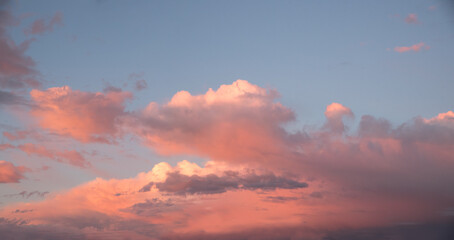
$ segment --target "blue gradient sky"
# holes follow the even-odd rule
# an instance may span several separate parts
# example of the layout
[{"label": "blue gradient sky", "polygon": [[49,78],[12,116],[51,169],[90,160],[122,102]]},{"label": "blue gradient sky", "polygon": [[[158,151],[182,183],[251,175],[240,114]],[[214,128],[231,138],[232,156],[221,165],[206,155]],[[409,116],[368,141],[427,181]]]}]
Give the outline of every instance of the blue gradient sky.
[{"label": "blue gradient sky", "polygon": [[[37,67],[49,86],[69,85],[73,88],[93,91],[102,89],[106,83],[119,87],[126,82],[131,73],[143,74],[143,78],[148,82],[149,88],[138,95],[132,106],[143,106],[151,100],[161,102],[183,88],[196,94],[240,78],[256,84],[277,89],[282,96],[281,102],[294,109],[302,123],[316,123],[323,119],[324,106],[334,101],[350,106],[358,115],[369,114],[385,117],[396,123],[400,123],[418,115],[429,117],[437,113],[453,109],[454,99],[452,92],[454,88],[453,45],[454,35],[452,6],[442,1],[412,0],[408,1],[160,1],[73,1],[19,2],[13,6],[13,11],[18,14],[30,12],[35,17],[49,17],[57,11],[62,11],[64,25],[51,33],[36,37],[27,53],[38,63]],[[391,50],[397,46],[409,46],[423,41],[432,48],[428,51],[398,53]],[[406,24],[403,19],[410,13],[416,13],[421,24]],[[16,27],[10,31],[18,42],[25,39],[22,28]],[[23,26],[30,24],[33,18],[23,20]],[[429,10],[429,6],[436,6],[436,10]]]}]

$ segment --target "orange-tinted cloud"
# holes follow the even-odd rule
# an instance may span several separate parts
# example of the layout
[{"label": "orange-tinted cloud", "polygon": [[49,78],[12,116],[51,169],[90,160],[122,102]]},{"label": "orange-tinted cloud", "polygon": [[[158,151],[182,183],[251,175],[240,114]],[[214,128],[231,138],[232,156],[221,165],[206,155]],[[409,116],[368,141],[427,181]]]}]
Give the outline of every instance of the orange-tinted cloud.
[{"label": "orange-tinted cloud", "polygon": [[27,168],[22,166],[15,166],[10,162],[0,160],[0,183],[18,183],[20,180],[25,178],[23,175],[24,172],[27,171]]},{"label": "orange-tinted cloud", "polygon": [[400,47],[400,46],[394,48],[394,51],[401,53],[410,51],[414,51],[417,52],[421,50],[421,49],[428,50],[430,49],[430,46],[426,45],[425,43],[421,42],[422,43],[415,44],[411,46],[404,46]]},{"label": "orange-tinted cloud", "polygon": [[111,142],[113,138],[118,132],[117,124],[121,116],[125,114],[125,101],[132,98],[132,94],[128,92],[116,91],[112,91],[107,93],[95,92],[97,93],[73,90],[67,86],[63,87],[50,88],[44,91],[34,89],[30,93],[32,100],[38,106],[31,110],[31,114],[38,119],[40,126],[58,134],[70,136],[82,142]]}]

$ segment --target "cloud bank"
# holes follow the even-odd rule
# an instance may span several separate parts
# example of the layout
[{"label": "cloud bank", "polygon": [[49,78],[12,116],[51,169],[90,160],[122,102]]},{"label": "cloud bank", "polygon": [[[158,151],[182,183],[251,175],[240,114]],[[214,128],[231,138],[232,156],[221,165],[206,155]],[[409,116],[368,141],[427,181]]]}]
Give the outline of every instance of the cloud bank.
[{"label": "cloud bank", "polygon": [[[187,161],[181,161],[175,166],[162,162],[132,178],[118,179],[96,179],[64,191],[46,194],[44,200],[31,203],[18,203],[5,206],[1,213],[4,218],[2,225],[24,232],[53,228],[48,234],[56,237],[63,231],[73,234],[75,239],[121,239],[127,237],[135,239],[255,239],[361,239],[373,232],[375,236],[388,236],[401,232],[402,236],[412,236],[416,228],[405,229],[394,227],[404,223],[419,224],[424,231],[420,236],[430,236],[434,239],[446,239],[444,235],[437,235],[433,229],[446,229],[450,224],[454,191],[451,186],[454,181],[454,113],[449,111],[430,118],[416,117],[396,126],[387,120],[369,115],[355,116],[353,110],[339,103],[328,104],[325,111],[325,121],[317,126],[289,131],[286,125],[296,121],[296,114],[289,108],[278,102],[279,93],[275,90],[263,88],[242,79],[196,96],[186,91],[177,92],[167,103],[150,102],[146,108],[126,112],[125,103],[132,98],[131,93],[122,91],[84,92],[65,87],[30,91],[35,108],[31,108],[29,113],[42,129],[86,144],[122,142],[125,134],[129,134],[137,142],[164,156],[190,155],[209,159],[203,167]],[[16,147],[6,142],[1,149],[21,150],[30,154],[62,160],[80,168],[86,160],[65,150],[51,150],[36,144],[20,144]],[[23,178],[11,163],[5,162],[5,172],[12,173],[3,182],[16,182]],[[26,130],[3,133],[9,141],[22,141],[30,134]],[[23,222],[13,222],[19,217]]]}]

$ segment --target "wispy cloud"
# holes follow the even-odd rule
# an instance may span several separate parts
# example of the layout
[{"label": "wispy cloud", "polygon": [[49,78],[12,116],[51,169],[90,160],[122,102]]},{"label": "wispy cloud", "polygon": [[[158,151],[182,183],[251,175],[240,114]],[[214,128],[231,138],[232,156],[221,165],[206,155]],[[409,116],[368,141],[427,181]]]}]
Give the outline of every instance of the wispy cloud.
[{"label": "wispy cloud", "polygon": [[430,48],[431,47],[422,42],[420,42],[420,43],[409,46],[398,46],[394,48],[394,51],[401,53],[407,52],[411,51],[418,52],[423,49],[425,50],[429,50]]},{"label": "wispy cloud", "polygon": [[63,15],[61,12],[56,12],[53,17],[49,20],[43,19],[45,18],[35,20],[30,27],[24,30],[24,33],[28,35],[44,34],[44,33],[53,31],[55,26],[58,25],[62,25]]}]

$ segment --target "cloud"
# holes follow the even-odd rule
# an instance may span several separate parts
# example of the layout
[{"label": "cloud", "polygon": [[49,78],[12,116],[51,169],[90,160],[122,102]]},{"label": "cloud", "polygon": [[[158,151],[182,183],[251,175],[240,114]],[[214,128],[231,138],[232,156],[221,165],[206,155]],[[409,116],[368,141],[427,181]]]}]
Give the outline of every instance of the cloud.
[{"label": "cloud", "polygon": [[309,184],[280,176],[276,176],[272,173],[257,175],[253,170],[241,176],[238,172],[229,171],[220,176],[213,174],[211,174],[204,176],[192,175],[190,176],[175,172],[168,173],[167,177],[165,181],[156,183],[152,182],[143,187],[140,191],[145,192],[150,190],[151,186],[155,186],[160,192],[172,193],[180,195],[193,194],[216,194],[223,193],[229,190],[241,189],[246,190],[274,190],[278,188],[287,189],[292,189],[305,188]]},{"label": "cloud", "polygon": [[454,128],[454,113],[453,111],[449,111],[445,113],[441,113],[434,117],[430,119],[424,119],[424,122],[428,124],[436,125],[440,125],[452,128]]},{"label": "cloud", "polygon": [[6,194],[2,196],[5,197],[17,197],[21,196],[22,198],[29,199],[29,198],[34,196],[42,198],[45,197],[46,194],[49,194],[49,192],[45,191],[46,192],[34,191],[31,192],[27,191],[22,191],[22,192],[15,194]]},{"label": "cloud", "polygon": [[97,93],[73,90],[67,86],[63,87],[50,88],[44,91],[34,89],[30,93],[32,100],[38,107],[31,109],[31,114],[38,119],[40,126],[58,134],[70,136],[82,142],[112,142],[119,130],[117,124],[120,120],[121,116],[125,115],[125,102],[133,97],[130,92],[116,91],[110,91],[106,93],[96,92]]},{"label": "cloud", "polygon": [[25,172],[29,170],[25,167],[23,166],[15,166],[10,162],[0,160],[0,183],[16,183],[20,182],[20,180],[25,178],[23,175],[24,171]]},{"label": "cloud", "polygon": [[[189,154],[208,158],[214,161],[241,165],[247,168],[266,168],[279,175],[290,173],[294,176],[321,176],[330,180],[333,184],[357,190],[366,189],[372,193],[409,198],[418,196],[419,201],[426,201],[434,207],[437,203],[427,198],[419,198],[421,194],[437,194],[444,202],[454,197],[454,192],[445,188],[444,182],[454,181],[447,172],[454,170],[452,160],[454,137],[449,113],[440,116],[440,121],[415,118],[396,127],[392,126],[387,120],[367,115],[362,117],[357,131],[346,132],[344,120],[355,117],[352,110],[339,103],[333,103],[327,106],[325,113],[326,123],[319,128],[311,128],[289,132],[282,126],[295,120],[294,112],[274,100],[279,93],[249,83],[243,80],[239,80],[230,85],[223,85],[216,91],[210,89],[204,94],[194,96],[184,91],[175,94],[169,102],[164,104],[150,103],[146,109],[132,115],[133,120],[127,123],[151,148],[164,155]],[[422,180],[421,176],[430,179],[436,176],[436,181]],[[411,172],[401,170],[409,167],[413,168]],[[224,181],[219,185],[232,183]],[[222,187],[214,190],[224,191]],[[433,189],[445,189],[439,191]]]},{"label": "cloud", "polygon": [[412,13],[410,14],[405,18],[405,22],[409,24],[418,24],[420,23],[416,14]]},{"label": "cloud", "polygon": [[338,133],[342,133],[346,130],[346,126],[344,124],[343,119],[346,118],[353,118],[354,116],[353,112],[347,107],[346,107],[341,104],[337,103],[333,103],[329,105],[328,105],[325,112],[325,116],[327,120],[326,125],[325,123],[325,128],[328,128],[330,131]]},{"label": "cloud", "polygon": [[138,91],[148,88],[146,87],[148,86],[146,81],[142,79],[143,80],[137,80],[135,83],[135,89]]},{"label": "cloud", "polygon": [[135,215],[142,216],[158,216],[162,213],[164,212],[168,212],[170,208],[175,208],[175,204],[173,203],[171,199],[163,200],[161,200],[157,198],[154,198],[150,200],[146,198],[145,202],[140,202],[135,204],[130,207],[123,209],[122,211],[134,213]]},{"label": "cloud", "polygon": [[25,105],[27,104],[27,100],[24,98],[15,94],[12,92],[4,91],[0,90],[0,105]]},{"label": "cloud", "polygon": [[36,155],[42,157],[48,158],[56,161],[65,163],[82,168],[87,168],[92,166],[84,157],[80,152],[73,150],[65,150],[61,151],[57,150],[50,150],[43,146],[30,143],[20,145],[16,147],[29,155]]},{"label": "cloud", "polygon": [[[454,190],[451,185],[454,180],[454,120],[452,111],[441,113],[431,118],[416,117],[400,124],[391,124],[388,120],[370,115],[361,116],[358,127],[343,122],[354,117],[353,111],[340,103],[333,103],[327,106],[325,113],[326,121],[318,126],[306,127],[292,131],[285,127],[297,119],[292,110],[276,101],[279,94],[273,90],[263,88],[243,80],[239,80],[197,96],[185,91],[178,92],[167,102],[160,104],[152,102],[143,111],[125,112],[124,103],[130,96],[119,89],[101,93],[73,91],[67,87],[32,92],[32,99],[39,108],[30,110],[43,128],[87,142],[101,136],[112,142],[125,131],[138,136],[149,147],[164,155],[188,154],[209,159],[203,167],[184,160],[173,167],[164,162],[155,165],[152,170],[127,179],[96,179],[67,190],[46,195],[42,201],[30,203],[17,203],[6,206],[0,212],[8,221],[18,216],[16,209],[34,209],[19,215],[25,222],[19,227],[25,229],[38,229],[50,226],[56,229],[70,229],[86,238],[105,239],[117,238],[144,239],[242,239],[267,237],[271,239],[363,239],[362,230],[376,234],[373,229],[382,229],[400,223],[446,221],[446,209],[451,209],[454,198]],[[38,145],[30,145],[31,153],[56,158],[59,151],[42,148]],[[102,131],[96,130],[99,124],[110,126]],[[341,229],[351,229],[349,233],[341,233]],[[18,131],[10,136],[21,138]],[[4,150],[15,146],[3,144]],[[103,121],[99,115],[108,116]]]},{"label": "cloud", "polygon": [[238,80],[230,85],[222,85],[215,91],[210,89],[203,95],[192,95],[186,91],[181,91],[174,95],[169,102],[161,105],[154,102],[150,103],[147,108],[131,117],[129,124],[131,131],[142,137],[145,142],[159,153],[163,155],[186,154],[195,154],[217,160],[234,161],[252,161],[262,159],[268,159],[269,155],[280,159],[280,154],[286,151],[285,149],[292,145],[290,138],[282,127],[282,125],[295,119],[291,110],[274,101],[278,95],[275,91],[262,88],[243,80]]},{"label": "cloud", "polygon": [[417,52],[421,50],[421,49],[428,50],[430,49],[430,46],[426,45],[425,43],[421,42],[422,43],[415,44],[411,46],[405,46],[399,47],[399,46],[394,48],[394,51],[401,53],[410,51],[414,51]]},{"label": "cloud", "polygon": [[[134,89],[137,91],[140,91],[147,88],[148,86],[147,82],[143,79],[143,73],[133,73],[128,76],[128,81],[133,81],[134,85]],[[124,85],[127,86],[127,83]]]},{"label": "cloud", "polygon": [[[210,199],[206,199],[200,195],[186,196],[176,195],[170,198],[156,189],[152,189],[147,192],[138,192],[140,188],[149,182],[165,182],[174,172],[197,173],[201,176],[208,176],[215,173],[219,174],[223,166],[211,162],[202,168],[192,163],[184,161],[173,167],[165,163],[156,164],[151,171],[140,173],[135,177],[127,179],[97,179],[60,193],[46,194],[44,200],[31,203],[18,203],[7,206],[0,213],[7,219],[13,219],[16,215],[15,210],[20,209],[34,209],[20,214],[24,222],[20,227],[27,228],[40,228],[46,226],[54,226],[56,230],[65,229],[74,229],[85,236],[99,236],[95,239],[111,239],[110,236],[122,231],[130,237],[140,234],[145,239],[159,239],[166,233],[184,231],[196,231],[208,227],[201,225],[201,221],[205,221],[204,216],[211,218],[221,210],[225,213],[237,218],[246,213],[251,214],[256,211],[256,207],[269,207],[277,203],[259,200],[271,194],[277,195],[275,191],[281,191],[280,194],[292,194],[288,191],[297,191],[305,185],[267,174],[247,174],[241,170],[233,168],[232,170],[243,176],[242,181],[248,184],[243,191],[227,191],[222,194],[210,194]],[[288,210],[283,211],[284,204],[274,210],[265,212],[260,216],[245,219],[237,222],[247,225],[257,225],[262,218],[270,220],[284,213],[288,218],[278,221],[295,222],[297,218],[290,216],[295,212]],[[257,192],[252,190],[264,187],[268,189],[268,192]],[[226,229],[233,229],[236,224],[232,222],[225,225]],[[220,220],[212,219],[213,226],[220,224]],[[224,203],[224,199],[230,201],[231,207]],[[236,211],[240,208],[244,209],[245,213]],[[277,189],[281,185],[285,189]],[[206,209],[212,209],[208,213]]]},{"label": "cloud", "polygon": [[[7,1],[3,1],[0,5],[0,88],[6,88],[15,89],[27,87],[38,87],[42,84],[37,80],[38,72],[34,69],[35,63],[31,57],[25,55],[25,53],[33,39],[25,41],[17,45],[14,42],[7,33],[7,27],[14,25],[16,25],[18,20],[12,16],[9,10]],[[12,96],[11,93],[6,93],[2,90],[2,102],[17,103],[19,98]]]},{"label": "cloud", "polygon": [[[17,216],[16,209],[34,209],[21,213],[22,223],[18,225],[22,232],[28,229],[44,229],[48,227],[54,228],[56,232],[64,230],[89,239],[116,239],[112,236],[128,237],[135,239],[242,239],[267,237],[271,239],[287,238],[304,239],[321,239],[325,236],[338,236],[338,230],[347,228],[359,232],[377,227],[389,226],[390,221],[402,221],[410,219],[425,219],[422,208],[417,208],[412,201],[397,201],[367,194],[349,196],[348,191],[342,189],[341,194],[325,194],[322,198],[312,190],[312,198],[304,198],[301,192],[307,188],[289,187],[281,189],[275,186],[287,181],[276,181],[277,178],[262,174],[254,174],[240,168],[231,168],[235,180],[240,180],[253,186],[241,191],[228,188],[221,194],[200,195],[196,194],[187,196],[162,194],[158,188],[152,188],[145,193],[138,190],[149,182],[162,183],[175,181],[174,173],[190,177],[197,173],[198,178],[191,178],[203,181],[211,180],[213,175],[222,176],[227,167],[211,161],[202,168],[186,160],[173,167],[165,163],[159,163],[149,172],[139,173],[136,177],[124,179],[96,179],[63,192],[46,195],[44,200],[31,203],[19,203],[7,206],[1,211],[5,224]],[[268,191],[253,191],[259,187],[274,182],[279,184],[272,184]],[[208,182],[200,184],[193,180],[189,186],[206,186]],[[178,175],[177,180],[184,184],[188,183],[187,179]],[[283,186],[295,186],[292,182]],[[349,221],[345,222],[345,216],[349,216]],[[3,236],[6,229],[0,229]],[[217,186],[219,179],[212,183]],[[393,209],[393,214],[389,214],[389,209]],[[185,187],[177,189],[191,189]],[[324,189],[330,191],[334,189]]]},{"label": "cloud", "polygon": [[16,146],[9,144],[0,144],[0,150],[11,149],[17,149],[22,151],[29,155],[34,155],[54,160],[63,163],[65,163],[82,168],[86,168],[91,167],[91,165],[80,152],[73,150],[51,150],[42,145],[39,145],[31,143],[27,143]]},{"label": "cloud", "polygon": [[14,141],[26,139],[28,136],[34,134],[34,131],[22,130],[21,131],[7,132],[3,132],[3,136],[4,136],[10,141]]},{"label": "cloud", "polygon": [[206,240],[210,239],[229,240],[244,240],[261,239],[265,240],[284,239],[337,240],[371,240],[390,239],[413,240],[423,240],[427,239],[440,240],[450,240],[454,235],[452,222],[447,221],[437,222],[429,222],[422,223],[395,225],[372,228],[361,228],[359,229],[345,228],[341,230],[320,230],[314,229],[304,226],[292,226],[284,227],[274,226],[243,230],[238,230],[226,233],[212,233],[204,232],[185,234],[176,234],[164,236],[162,239],[167,240]]},{"label": "cloud", "polygon": [[61,12],[56,12],[52,18],[48,21],[44,19],[38,19],[34,21],[30,27],[24,30],[24,33],[28,35],[44,34],[44,33],[53,31],[55,25],[62,25],[63,15]]},{"label": "cloud", "polygon": [[0,144],[0,150],[11,149],[16,147],[10,144]]}]

